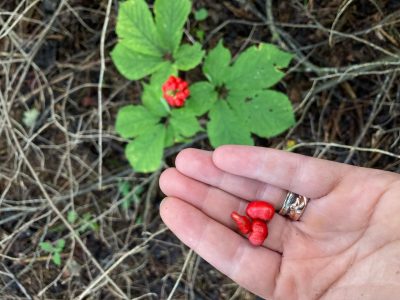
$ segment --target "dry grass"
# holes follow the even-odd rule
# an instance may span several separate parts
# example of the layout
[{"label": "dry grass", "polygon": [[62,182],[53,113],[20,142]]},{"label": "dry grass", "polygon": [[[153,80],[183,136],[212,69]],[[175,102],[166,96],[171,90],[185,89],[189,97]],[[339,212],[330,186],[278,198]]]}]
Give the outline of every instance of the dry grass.
[{"label": "dry grass", "polygon": [[[32,0],[0,1],[0,299],[254,299],[252,295],[239,288],[185,247],[167,231],[158,216],[158,205],[162,196],[158,188],[158,172],[149,175],[135,174],[123,158],[123,141],[113,131],[116,111],[124,104],[139,101],[140,87],[137,83],[125,81],[114,69],[108,54],[116,40],[113,30],[118,7],[117,1],[61,0]],[[296,58],[285,79],[278,87],[289,94],[295,106],[298,121],[295,127],[285,134],[269,141],[259,140],[258,145],[285,148],[288,141],[295,141],[293,151],[359,165],[400,172],[400,110],[400,6],[397,1],[373,0],[361,4],[356,1],[305,1],[240,0],[221,2],[203,0],[195,2],[196,7],[209,7],[210,18],[202,24],[190,23],[186,32],[187,39],[192,39],[195,28],[200,26],[206,33],[205,48],[213,47],[220,36],[225,38],[225,44],[238,53],[249,44],[271,40],[295,54]],[[38,244],[43,241],[54,241],[66,239],[61,266],[57,268]],[[200,135],[190,144],[176,146],[166,151],[164,168],[172,164],[174,156],[181,149],[192,145],[209,150],[206,136]],[[81,224],[67,222],[67,215],[73,209],[81,218],[86,212],[98,225],[98,230],[79,230]],[[28,128],[22,121],[23,113],[33,108],[41,112],[34,126]],[[118,187],[122,181],[132,185],[131,193],[123,197]],[[127,210],[120,205],[134,195],[136,199]]]}]

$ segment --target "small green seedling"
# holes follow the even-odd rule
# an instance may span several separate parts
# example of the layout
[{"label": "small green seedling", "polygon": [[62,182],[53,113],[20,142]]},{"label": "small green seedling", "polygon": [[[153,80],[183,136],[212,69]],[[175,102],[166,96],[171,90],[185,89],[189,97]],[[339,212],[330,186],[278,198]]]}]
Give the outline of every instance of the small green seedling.
[{"label": "small green seedling", "polygon": [[87,231],[90,230],[97,232],[99,228],[99,226],[95,220],[95,218],[89,213],[85,213],[80,220],[80,224],[81,224],[78,230],[78,232],[82,233]]},{"label": "small green seedling", "polygon": [[72,210],[68,212],[67,218],[68,222],[72,225],[75,225],[78,229],[76,230],[80,233],[83,233],[89,230],[96,231],[94,232],[98,231],[99,227],[99,226],[92,215],[92,214],[88,213],[84,213],[82,217],[79,216],[76,211]]},{"label": "small green seedling", "polygon": [[194,17],[196,21],[202,21],[206,20],[208,16],[208,11],[204,8],[202,8],[200,9],[196,11],[195,10]]},{"label": "small green seedling", "polygon": [[196,38],[201,42],[203,42],[205,38],[205,31],[201,29],[197,29],[195,32]]},{"label": "small green seedling", "polygon": [[78,218],[78,215],[75,210],[72,210],[68,211],[67,219],[70,224],[74,224]]},{"label": "small green seedling", "polygon": [[[204,8],[198,9],[200,10],[195,11],[194,16],[195,20],[199,22],[206,20],[208,17],[208,11]],[[203,29],[199,28],[195,29],[195,35],[197,39],[201,42],[203,42],[205,37],[205,32]]]},{"label": "small green seedling", "polygon": [[120,181],[118,184],[118,188],[119,192],[122,196],[124,199],[122,203],[121,204],[122,207],[126,212],[132,204],[133,203],[138,203],[140,200],[140,196],[143,191],[143,187],[138,187],[134,189],[133,188],[131,184],[127,181]]},{"label": "small green seedling", "polygon": [[49,253],[51,256],[53,262],[56,266],[60,266],[61,264],[61,254],[65,246],[65,240],[63,239],[58,239],[55,244],[48,242],[41,242],[39,245],[42,250]]}]

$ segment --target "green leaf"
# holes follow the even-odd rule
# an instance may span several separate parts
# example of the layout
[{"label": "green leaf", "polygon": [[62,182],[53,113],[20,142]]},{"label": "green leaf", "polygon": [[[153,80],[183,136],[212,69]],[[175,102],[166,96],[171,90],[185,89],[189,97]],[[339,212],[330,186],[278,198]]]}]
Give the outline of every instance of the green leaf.
[{"label": "green leaf", "polygon": [[172,126],[169,124],[166,128],[166,133],[164,145],[165,148],[169,147],[173,145],[174,145],[175,141],[175,134],[173,126]]},{"label": "green leaf", "polygon": [[78,231],[82,233],[89,229],[90,225],[90,220],[92,217],[93,216],[89,213],[85,213],[82,217],[80,223],[81,225]]},{"label": "green leaf", "polygon": [[292,106],[287,96],[278,92],[270,90],[261,91],[256,94],[251,101],[247,103],[249,107],[251,118],[251,131],[262,137],[270,137],[275,136],[283,132],[295,124],[294,112],[293,111]]},{"label": "green leaf", "polygon": [[195,35],[200,42],[203,42],[205,37],[205,31],[200,29],[198,29],[195,31]]},{"label": "green leaf", "polygon": [[97,231],[99,226],[98,225],[94,220],[93,216],[89,213],[85,213],[82,218],[81,221],[81,225],[78,231],[80,232],[84,232],[90,229],[94,231]]},{"label": "green leaf", "polygon": [[135,200],[136,202],[140,202],[140,197],[143,193],[144,191],[144,187],[139,185],[140,186],[135,187],[135,193],[134,191]]},{"label": "green leaf", "polygon": [[196,11],[195,10],[194,17],[196,21],[202,21],[206,19],[207,19],[208,15],[208,11],[204,8],[202,8],[200,9]]},{"label": "green leaf", "polygon": [[132,187],[129,181],[124,180],[118,182],[118,188],[119,192],[123,197],[124,199],[121,204],[122,208],[125,210],[129,209],[129,208],[131,204],[134,200],[134,193],[132,193]]},{"label": "green leaf", "polygon": [[203,72],[208,79],[215,85],[218,86],[225,82],[226,77],[228,76],[229,70],[229,66],[231,59],[231,54],[229,50],[224,47],[221,40],[216,47],[210,51],[205,59],[203,68]]},{"label": "green leaf", "polygon": [[94,218],[91,213],[86,213],[83,215],[82,222],[83,224],[80,230],[83,232],[89,229],[94,230],[92,231],[96,231],[99,229],[99,225],[94,221]]},{"label": "green leaf", "polygon": [[169,62],[165,64],[152,75],[151,80],[151,85],[158,85],[160,88],[160,93],[161,91],[161,87],[165,82],[171,75],[177,76],[178,72],[176,66]]},{"label": "green leaf", "polygon": [[169,123],[166,127],[166,131],[165,144],[164,146],[165,148],[170,147],[177,143],[182,143],[188,140],[189,139],[176,132],[174,126],[170,125]]},{"label": "green leaf", "polygon": [[42,250],[50,253],[54,252],[55,249],[54,248],[52,244],[48,242],[41,242],[39,245]]},{"label": "green leaf", "polygon": [[60,252],[62,251],[65,245],[65,241],[64,239],[61,239],[57,240],[57,241],[55,246],[57,251]]},{"label": "green leaf", "polygon": [[59,252],[55,252],[52,256],[52,260],[53,262],[56,266],[60,266],[61,264],[61,254]]},{"label": "green leaf", "polygon": [[128,144],[125,150],[126,156],[135,171],[144,173],[148,172],[152,172],[156,170],[161,166],[161,162],[162,158],[165,139],[165,132],[166,130],[164,126],[159,124],[152,128],[145,132],[144,132],[133,141]]},{"label": "green leaf", "polygon": [[115,130],[124,138],[130,138],[135,137],[144,132],[155,125],[159,121],[159,117],[155,116],[150,112],[144,106],[132,105],[127,106],[123,107],[119,110],[116,121],[116,125]]},{"label": "green leaf", "polygon": [[240,92],[245,96],[250,96],[255,91],[270,87],[280,81],[285,74],[279,69],[285,66],[290,61],[291,55],[278,50],[275,46],[267,44],[259,44],[261,45],[251,47],[241,54],[227,74],[226,83],[228,90],[234,90],[238,93]]},{"label": "green leaf", "polygon": [[183,32],[183,27],[186,22],[191,9],[191,2],[188,0],[156,0],[154,6],[155,17],[156,25],[157,30],[164,50],[171,54],[174,54],[178,48],[182,38]]},{"label": "green leaf", "polygon": [[77,211],[71,210],[69,212],[68,210],[67,219],[70,224],[74,224],[78,217],[78,214],[75,212]]},{"label": "green leaf", "polygon": [[203,82],[198,82],[190,86],[190,90],[191,94],[190,98],[187,101],[185,105],[185,109],[191,112],[197,116],[200,116],[206,113],[213,105],[218,98],[218,94],[215,90],[214,86],[208,82],[202,81]]},{"label": "green leaf", "polygon": [[135,225],[141,225],[143,222],[142,217],[139,215],[136,220],[135,223]]},{"label": "green leaf", "polygon": [[128,210],[131,205],[133,199],[132,197],[128,197],[128,198],[124,200],[121,204],[122,209],[124,210]]},{"label": "green leaf", "polygon": [[97,222],[93,221],[92,220],[89,224],[89,226],[92,231],[96,231],[95,232],[99,230],[99,226]]},{"label": "green leaf", "polygon": [[124,197],[125,197],[130,193],[132,189],[131,184],[127,181],[123,180],[118,182],[118,190],[120,194]]},{"label": "green leaf", "polygon": [[163,53],[162,54],[161,44],[154,22],[152,15],[147,4],[144,0],[129,0],[120,4],[116,28],[117,35],[121,40],[128,41],[131,46],[131,50],[139,53],[162,57]]},{"label": "green leaf", "polygon": [[111,52],[111,56],[114,63],[119,72],[129,80],[137,80],[142,78],[153,73],[164,66],[164,65],[169,63],[161,58],[163,57],[154,56],[146,54],[142,54],[134,51],[130,48],[128,43],[121,41],[115,47]]},{"label": "green leaf", "polygon": [[226,100],[229,106],[247,127],[250,131],[251,126],[248,124],[252,122],[252,118],[250,114],[249,107],[246,102],[249,101],[250,97],[243,97],[243,94],[239,93],[236,93],[236,91],[231,91],[228,96]]},{"label": "green leaf", "polygon": [[274,66],[278,69],[287,68],[293,58],[293,54],[280,50],[276,45],[264,43],[259,46],[262,48],[263,52],[266,56],[266,59],[271,62],[272,62]]},{"label": "green leaf", "polygon": [[204,51],[201,49],[201,45],[198,43],[193,44],[195,45],[190,45],[186,44],[182,45],[178,50],[175,56],[175,63],[178,69],[180,70],[187,71],[194,68],[199,64],[200,64],[202,59],[204,55]]},{"label": "green leaf", "polygon": [[86,212],[82,217],[82,221],[86,223],[88,223],[92,217],[92,215],[90,213]]},{"label": "green leaf", "polygon": [[[128,210],[132,203],[134,202],[139,203],[140,201],[140,196],[143,191],[143,187],[139,186],[135,187],[132,191],[132,187],[131,184],[127,181],[120,181],[118,184],[118,189],[121,194],[124,198],[121,204],[121,205],[124,210]],[[98,227],[97,222],[96,225]]]},{"label": "green leaf", "polygon": [[159,117],[163,117],[167,115],[168,115],[168,111],[169,109],[162,95],[162,86],[160,85],[151,83],[150,85],[146,84],[143,84],[144,89],[143,90],[142,101],[144,106],[154,115]]},{"label": "green leaf", "polygon": [[181,138],[186,138],[191,137],[198,132],[202,130],[196,117],[184,108],[180,109],[175,109],[171,111],[170,123],[173,128],[174,132],[175,140],[179,140]]},{"label": "green leaf", "polygon": [[253,145],[254,143],[251,137],[250,132],[247,127],[237,114],[230,108],[227,102],[222,100],[216,102],[214,106],[211,109],[209,114],[210,120],[207,127],[208,135],[211,143],[213,147],[217,147],[226,144],[230,144]]}]

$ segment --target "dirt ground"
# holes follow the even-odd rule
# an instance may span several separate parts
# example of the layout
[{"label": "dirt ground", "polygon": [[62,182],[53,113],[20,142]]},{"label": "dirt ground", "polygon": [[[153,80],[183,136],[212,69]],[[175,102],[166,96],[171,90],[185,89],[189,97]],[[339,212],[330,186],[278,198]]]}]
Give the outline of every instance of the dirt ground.
[{"label": "dirt ground", "polygon": [[[158,206],[163,197],[158,187],[159,172],[151,174],[135,174],[128,165],[123,152],[124,142],[113,130],[118,107],[139,101],[140,87],[137,82],[130,82],[119,75],[110,59],[109,52],[117,42],[114,30],[119,1],[59,0],[0,0],[0,299],[167,299],[169,295],[174,299],[256,299],[183,246],[165,227],[158,214]],[[257,139],[257,145],[285,149],[290,144],[295,152],[356,165],[400,172],[400,0],[348,1],[291,0],[285,1],[259,0],[240,0],[226,1],[194,0],[194,8],[207,8],[210,17],[200,23],[191,18],[186,28],[186,39],[200,29],[206,33],[203,43],[205,50],[214,47],[220,38],[237,55],[247,46],[261,42],[271,42],[296,55],[285,78],[276,88],[288,94],[295,108],[297,122],[294,128],[272,140]],[[164,167],[172,166],[177,153],[184,147],[212,148],[203,134],[189,144],[177,145],[166,151]],[[55,242],[61,239],[66,241],[60,266],[56,266],[39,244],[44,241]],[[23,123],[24,113],[35,108],[40,113],[32,128]],[[68,222],[68,211],[76,211],[78,221]],[[122,185],[129,188],[124,196]]]}]

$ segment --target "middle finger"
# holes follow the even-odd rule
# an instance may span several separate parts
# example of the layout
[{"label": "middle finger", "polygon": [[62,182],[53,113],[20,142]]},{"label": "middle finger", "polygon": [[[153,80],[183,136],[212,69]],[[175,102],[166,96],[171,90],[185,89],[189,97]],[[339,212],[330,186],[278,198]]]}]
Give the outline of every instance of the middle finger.
[{"label": "middle finger", "polygon": [[287,191],[269,184],[252,179],[228,173],[217,168],[212,161],[212,152],[203,150],[193,149],[185,149],[179,153],[176,159],[176,169],[183,174],[196,180],[218,188],[246,200],[264,200],[269,202],[274,205],[275,209],[279,210],[281,208],[287,193]]}]

